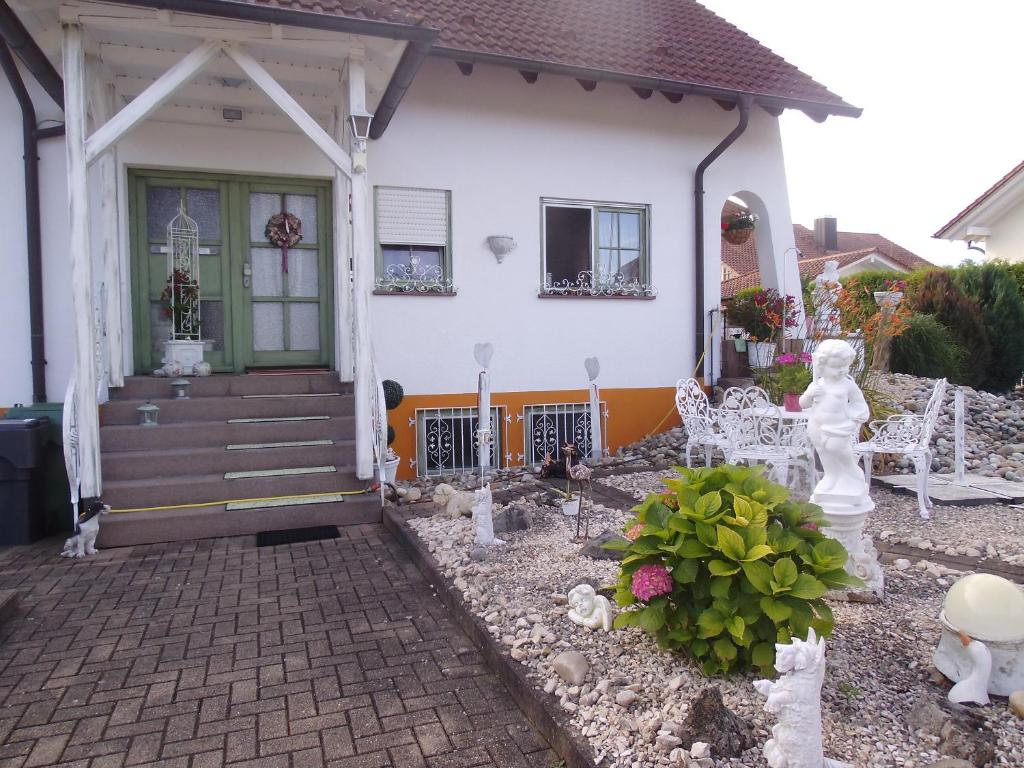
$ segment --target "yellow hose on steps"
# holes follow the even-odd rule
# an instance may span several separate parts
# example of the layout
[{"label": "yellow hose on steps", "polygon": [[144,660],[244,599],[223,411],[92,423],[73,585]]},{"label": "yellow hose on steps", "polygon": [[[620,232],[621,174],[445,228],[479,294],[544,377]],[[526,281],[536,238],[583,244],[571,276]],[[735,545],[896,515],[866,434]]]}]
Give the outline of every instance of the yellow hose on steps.
[{"label": "yellow hose on steps", "polygon": [[300,500],[306,498],[320,497],[330,495],[346,496],[363,495],[370,493],[373,489],[365,489],[367,490],[353,491],[323,492],[306,494],[240,499],[223,500],[219,501],[158,506],[143,508],[110,509],[111,514],[116,514],[151,511],[161,511],[179,509],[198,508],[225,505],[235,503],[248,503],[266,501],[291,500]]}]

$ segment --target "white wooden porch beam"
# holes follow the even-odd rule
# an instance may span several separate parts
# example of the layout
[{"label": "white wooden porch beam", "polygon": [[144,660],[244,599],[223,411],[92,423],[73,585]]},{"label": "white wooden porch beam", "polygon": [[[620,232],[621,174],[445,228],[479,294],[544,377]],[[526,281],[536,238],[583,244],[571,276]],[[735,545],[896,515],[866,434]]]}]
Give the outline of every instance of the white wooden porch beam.
[{"label": "white wooden porch beam", "polygon": [[[333,187],[334,264],[336,307],[335,324],[336,358],[340,381],[352,382],[355,366],[352,304],[351,247],[349,216],[349,180],[340,170],[335,169]],[[333,118],[333,135],[341,147],[345,140],[345,115],[339,100]]]},{"label": "white wooden porch beam", "polygon": [[159,107],[179,88],[193,79],[221,50],[221,43],[214,41],[207,41],[194,50],[169,69],[149,87],[105,124],[99,127],[86,142],[86,162],[90,163]]},{"label": "white wooden porch beam", "polygon": [[75,400],[79,433],[79,478],[81,499],[101,496],[100,447],[98,415],[92,268],[90,253],[87,164],[85,155],[86,135],[86,98],[83,38],[81,27],[74,23],[63,26],[63,67],[65,98],[66,155],[68,182],[69,228],[68,248],[70,259],[74,320],[73,327],[75,347]]},{"label": "white wooden porch beam", "polygon": [[[352,152],[363,157],[355,166],[361,170],[351,175],[351,191],[353,275],[353,322],[355,334],[355,375],[354,390],[356,413],[356,471],[359,478],[368,479],[373,473],[373,434],[374,424],[372,400],[375,383],[373,372],[373,352],[369,313],[369,297],[373,290],[375,269],[370,185],[367,178],[364,143],[353,139]],[[342,117],[355,111],[362,111],[365,103],[365,76],[361,58],[350,57],[347,68],[348,110]]]},{"label": "white wooden porch beam", "polygon": [[352,163],[350,157],[331,137],[273,77],[258,61],[237,45],[227,45],[223,49],[227,56],[235,62],[255,85],[264,91],[267,95],[331,161],[347,177],[352,178]]},{"label": "white wooden porch beam", "polygon": [[[117,208],[116,147],[101,156],[98,162],[100,176],[101,198],[100,223],[102,234],[102,248],[103,280],[106,286],[105,321],[109,359],[109,386],[120,387],[124,385],[123,336],[121,308],[121,279]],[[99,67],[91,59],[89,73],[90,84],[89,103],[95,126],[102,126],[113,116],[116,106],[114,87],[112,82],[103,77]]]}]

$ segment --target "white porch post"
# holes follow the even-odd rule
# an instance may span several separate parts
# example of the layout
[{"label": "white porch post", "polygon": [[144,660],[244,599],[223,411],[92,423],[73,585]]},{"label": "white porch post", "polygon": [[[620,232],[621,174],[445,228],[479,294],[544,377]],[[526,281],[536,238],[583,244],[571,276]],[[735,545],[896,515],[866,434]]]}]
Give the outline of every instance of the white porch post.
[{"label": "white porch post", "polygon": [[[105,321],[109,358],[109,386],[121,387],[124,383],[120,256],[118,232],[116,174],[116,146],[104,153],[98,160],[101,189],[101,222],[103,238],[103,279],[106,286]],[[91,72],[90,102],[95,126],[102,126],[112,117],[115,107],[114,85],[103,80],[98,72]]]},{"label": "white porch post", "polygon": [[[355,332],[356,471],[359,478],[368,479],[373,476],[371,389],[373,385],[373,358],[369,320],[369,296],[373,290],[374,274],[374,253],[371,220],[370,192],[365,163],[353,163],[354,171],[351,177],[352,209],[353,305],[353,321]],[[348,67],[349,114],[365,113],[365,75],[362,59],[350,56]],[[366,150],[362,147],[353,145],[353,156]]]},{"label": "white porch post", "polygon": [[[335,168],[333,187],[335,287],[337,312],[336,329],[337,365],[340,381],[353,381],[354,365],[352,291],[350,260],[351,246],[349,220],[349,180],[339,169]],[[335,112],[335,140],[340,146],[344,146],[346,127],[346,112],[340,105]]]},{"label": "white porch post", "polygon": [[76,388],[75,395],[79,436],[79,474],[82,498],[99,497],[102,491],[97,393],[97,373],[95,367],[95,342],[93,312],[93,286],[90,246],[86,144],[86,104],[83,37],[81,27],[75,24],[65,24],[63,28],[63,53],[69,217],[69,251],[71,267],[74,324]]}]

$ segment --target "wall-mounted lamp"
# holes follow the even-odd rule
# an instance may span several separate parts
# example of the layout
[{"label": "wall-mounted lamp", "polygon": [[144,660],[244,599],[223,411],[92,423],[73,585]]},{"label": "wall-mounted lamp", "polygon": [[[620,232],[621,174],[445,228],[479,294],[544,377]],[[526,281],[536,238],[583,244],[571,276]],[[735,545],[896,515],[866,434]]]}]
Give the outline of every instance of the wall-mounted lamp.
[{"label": "wall-mounted lamp", "polygon": [[354,138],[359,141],[366,141],[369,136],[370,125],[372,121],[372,115],[364,112],[349,114],[349,125]]},{"label": "wall-mounted lamp", "polygon": [[516,247],[516,243],[513,237],[505,235],[491,235],[486,238],[486,243],[491,252],[496,257],[498,264],[502,263],[505,256]]},{"label": "wall-mounted lamp", "polygon": [[967,249],[977,251],[984,255],[986,252],[986,243],[991,234],[990,228],[976,225],[972,225],[967,228],[965,235],[967,243]]}]

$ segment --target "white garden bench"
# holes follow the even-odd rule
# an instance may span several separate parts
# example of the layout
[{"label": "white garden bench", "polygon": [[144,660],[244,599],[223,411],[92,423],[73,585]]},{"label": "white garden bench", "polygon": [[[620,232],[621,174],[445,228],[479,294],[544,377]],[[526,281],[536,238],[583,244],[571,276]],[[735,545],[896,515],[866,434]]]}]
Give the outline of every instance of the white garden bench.
[{"label": "white garden bench", "polygon": [[856,449],[863,462],[865,477],[870,487],[873,456],[877,453],[898,454],[910,458],[914,464],[917,483],[917,494],[921,519],[929,520],[932,503],[928,495],[928,476],[931,469],[932,452],[930,443],[932,434],[940,412],[947,385],[947,379],[939,379],[936,384],[923,414],[904,414],[894,415],[884,420],[875,420],[868,424],[873,436],[868,440],[857,444]]}]

